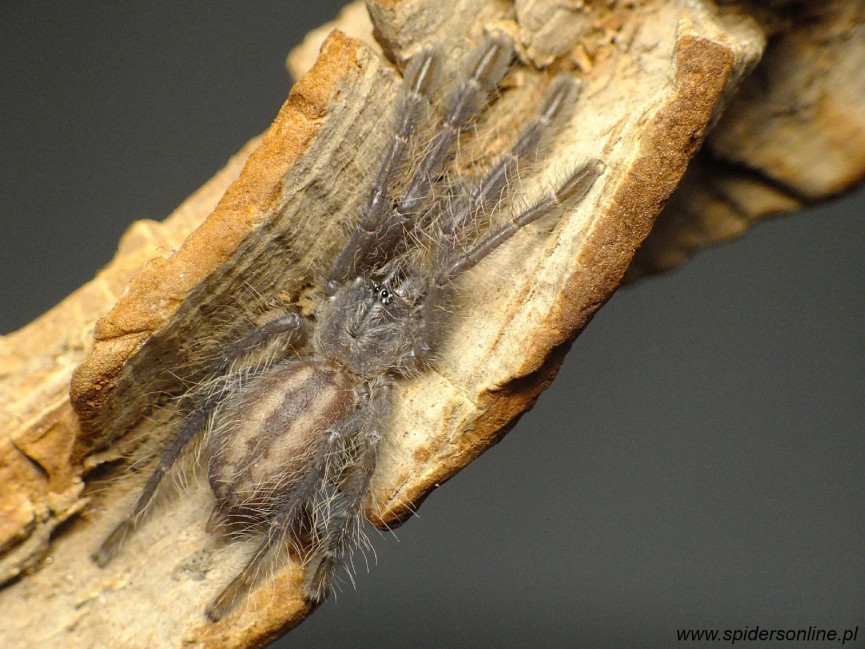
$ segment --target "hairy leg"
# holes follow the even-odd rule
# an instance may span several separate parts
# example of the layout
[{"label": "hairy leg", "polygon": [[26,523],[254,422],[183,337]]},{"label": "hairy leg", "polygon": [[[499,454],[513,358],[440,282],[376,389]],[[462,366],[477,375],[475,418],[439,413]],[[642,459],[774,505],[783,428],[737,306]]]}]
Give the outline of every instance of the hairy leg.
[{"label": "hairy leg", "polygon": [[464,252],[450,245],[441,245],[437,251],[434,272],[426,285],[425,295],[416,307],[415,328],[413,333],[412,356],[419,364],[426,363],[432,357],[439,336],[450,316],[450,304],[453,293],[453,281],[463,273],[471,269],[525,226],[547,215],[563,202],[571,202],[575,204],[584,198],[604,169],[604,164],[595,158],[576,170],[557,188],[547,193],[526,209],[515,215],[508,221],[479,238]]},{"label": "hairy leg", "polygon": [[571,173],[565,181],[553,190],[546,193],[529,207],[515,215],[508,221],[484,235],[466,251],[449,259],[444,257],[445,262],[437,271],[434,283],[434,289],[443,288],[457,277],[472,268],[490,253],[509,239],[522,228],[549,214],[560,205],[566,202],[577,204],[583,199],[605,168],[599,159],[592,159]]},{"label": "hairy leg", "polygon": [[[164,477],[186,448],[204,427],[221,400],[221,394],[233,388],[235,374],[228,374],[225,379],[217,383],[217,389],[209,391],[195,400],[179,429],[163,452],[156,467],[135,502],[129,516],[116,526],[92,556],[93,562],[104,568],[118,553],[125,540],[144,520],[158,488]],[[224,371],[247,354],[266,345],[275,338],[282,337],[301,345],[307,338],[306,323],[298,314],[293,312],[280,315],[224,349],[221,354],[219,371]]]},{"label": "hairy leg", "polygon": [[412,98],[422,95],[428,102],[434,67],[438,66],[437,53],[426,50],[419,55],[420,61],[416,67],[413,60],[405,79],[407,93],[402,110],[403,118],[390,152],[386,155],[361,223],[339,255],[327,282],[326,290],[329,295],[335,294],[340,282],[385,263],[404,248],[400,243],[404,238],[411,221],[423,210],[448,158],[452,147],[462,130],[475,120],[484,107],[491,91],[504,75],[513,57],[512,44],[502,36],[490,36],[473,52],[462,80],[446,101],[445,113],[425,151],[395,206],[385,199],[396,176],[391,153],[397,148],[403,156],[408,152],[408,138],[414,131],[419,114],[413,112],[420,103]]},{"label": "hairy leg", "polygon": [[331,501],[326,504],[328,512],[317,521],[317,532],[319,539],[308,565],[304,587],[305,599],[317,603],[323,601],[333,589],[338,571],[343,568],[350,569],[349,563],[353,550],[357,548],[363,538],[362,526],[364,521],[363,508],[375,468],[379,446],[390,416],[392,385],[388,382],[381,382],[371,386],[370,401],[357,434],[353,441],[354,447],[349,470],[342,466],[338,490]]},{"label": "hairy leg", "polygon": [[391,193],[399,173],[410,151],[411,139],[417,125],[422,122],[427,112],[439,62],[439,55],[435,50],[427,49],[413,57],[406,71],[399,100],[398,121],[390,146],[383,159],[377,174],[367,202],[362,211],[360,221],[334,263],[325,288],[328,295],[333,295],[340,284],[357,273],[358,268],[369,265],[366,259],[374,248],[381,226],[385,222],[392,207]]},{"label": "hairy leg", "polygon": [[579,91],[579,84],[569,75],[559,75],[548,86],[536,115],[522,131],[516,142],[493,166],[475,187],[463,199],[447,205],[448,209],[439,211],[433,223],[438,231],[438,247],[449,251],[458,245],[459,234],[482,213],[495,209],[497,205],[511,190],[513,176],[517,174],[520,161],[533,160],[537,155],[543,138],[576,101]]}]

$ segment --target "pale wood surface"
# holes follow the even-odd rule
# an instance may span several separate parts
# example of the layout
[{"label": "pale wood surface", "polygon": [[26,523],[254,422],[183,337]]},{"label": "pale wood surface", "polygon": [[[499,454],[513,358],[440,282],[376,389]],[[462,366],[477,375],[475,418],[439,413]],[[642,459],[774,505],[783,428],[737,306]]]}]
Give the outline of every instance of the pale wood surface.
[{"label": "pale wood surface", "polygon": [[[615,288],[664,201],[675,188],[703,134],[760,54],[766,34],[783,34],[795,48],[828,48],[835,67],[852,66],[863,51],[851,13],[826,11],[821,20],[833,38],[808,39],[797,32],[797,23],[761,13],[755,22],[734,7],[721,16],[699,3],[647,3],[633,12],[577,12],[568,39],[542,37],[548,2],[500,4],[405,2],[373,6],[380,46],[372,49],[342,36],[331,37],[317,66],[299,84],[264,139],[251,142],[232,162],[163,223],[139,222],[125,235],[115,260],[99,276],[28,327],[0,340],[0,394],[7,405],[0,415],[0,480],[4,485],[0,507],[0,577],[5,581],[31,569],[0,595],[7,624],[0,632],[6,646],[262,646],[308,613],[297,592],[299,569],[290,565],[245,606],[216,627],[204,623],[203,606],[236,570],[243,547],[218,553],[205,582],[185,577],[182,562],[208,543],[203,530],[211,496],[201,483],[157,515],[163,521],[146,527],[109,569],[100,572],[88,559],[104,532],[124,513],[143,474],[97,483],[103,463],[158,443],[172,428],[163,409],[144,419],[154,391],[177,389],[164,368],[195,362],[181,342],[203,332],[194,310],[204,308],[238,318],[235,295],[248,291],[294,294],[322,269],[359,197],[351,188],[331,183],[334,167],[367,176],[375,164],[350,165],[345,150],[373,160],[383,133],[374,128],[393,90],[396,74],[377,54],[383,48],[391,59],[403,62],[429,39],[442,40],[458,59],[484,27],[506,29],[525,44],[510,95],[517,106],[548,63],[581,72],[587,86],[573,123],[551,152],[551,164],[596,155],[609,167],[583,207],[565,216],[551,237],[495,255],[476,290],[466,289],[463,307],[475,315],[473,323],[458,319],[440,369],[403,386],[376,481],[371,517],[381,524],[397,522],[430,491],[486,449],[552,379],[566,345]],[[823,115],[844,113],[844,143],[865,133],[860,112],[836,108],[865,94],[827,73],[775,91],[790,101],[820,83],[813,124],[802,118],[752,130],[782,148],[803,122],[824,136],[808,138],[813,154],[833,152],[812,176],[804,156],[799,170],[775,169],[770,147],[723,135],[778,114],[760,107],[781,101],[752,91],[735,98],[710,141],[709,153],[664,214],[664,227],[638,271],[668,267],[698,246],[740,230],[755,218],[844,190],[862,178],[861,148],[838,146]],[[354,4],[340,20],[345,31],[373,44],[365,14]],[[309,67],[323,36],[315,33],[289,60],[294,71]],[[71,373],[84,360],[73,385],[77,407],[83,418],[80,427],[66,396]],[[51,564],[41,564],[52,532],[66,519],[72,522],[51,540]],[[693,208],[725,187],[716,209]],[[712,167],[719,158],[736,167],[725,176]],[[769,75],[792,56],[786,51],[765,73]],[[138,270],[157,247],[168,252]],[[177,535],[167,540],[158,529],[168,525]],[[185,239],[215,207],[206,223]],[[501,276],[524,278],[504,284]]]}]

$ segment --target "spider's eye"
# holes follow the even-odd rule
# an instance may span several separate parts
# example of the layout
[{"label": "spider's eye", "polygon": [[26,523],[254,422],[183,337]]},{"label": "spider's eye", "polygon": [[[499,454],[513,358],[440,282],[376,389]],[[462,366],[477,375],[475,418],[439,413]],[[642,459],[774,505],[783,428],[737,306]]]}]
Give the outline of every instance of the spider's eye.
[{"label": "spider's eye", "polygon": [[384,305],[390,304],[393,300],[393,295],[386,285],[377,283],[373,284],[373,293],[380,303]]}]

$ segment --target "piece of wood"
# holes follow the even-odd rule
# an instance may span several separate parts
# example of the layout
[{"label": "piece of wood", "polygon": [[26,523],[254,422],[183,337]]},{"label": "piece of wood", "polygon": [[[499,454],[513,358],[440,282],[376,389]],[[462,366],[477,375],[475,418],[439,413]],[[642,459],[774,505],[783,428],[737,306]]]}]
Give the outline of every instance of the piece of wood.
[{"label": "piece of wood", "polygon": [[865,181],[865,74],[865,1],[832,0],[795,9],[783,6],[756,13],[770,42],[757,71],[746,79],[715,127],[691,168],[629,268],[628,280],[632,281],[645,274],[673,268],[700,248],[740,235],[761,219],[825,200],[855,187]]},{"label": "piece of wood", "polygon": [[[290,565],[234,614],[215,627],[202,617],[203,607],[237,569],[243,547],[222,552],[203,582],[188,576],[197,551],[208,544],[203,525],[212,495],[198,482],[181,500],[157,513],[161,523],[145,526],[107,571],[92,566],[88,555],[128,507],[145,474],[129,474],[104,489],[83,491],[84,481],[94,484],[105,463],[129,454],[132,444],[154,445],[171,432],[168,410],[147,418],[153,393],[179,389],[169,370],[195,362],[194,350],[182,343],[206,332],[207,315],[240,319],[236,295],[301,294],[339,244],[342,227],[362,198],[351,185],[331,181],[337,168],[359,180],[370,177],[384,132],[375,128],[396,83],[396,74],[376,53],[358,42],[334,34],[314,69],[299,83],[257,151],[255,141],[163,224],[136,224],[125,237],[117,258],[100,276],[29,327],[0,341],[0,358],[11,371],[0,386],[8,408],[2,414],[2,509],[2,577],[36,569],[0,594],[9,623],[0,633],[6,646],[96,646],[100,641],[127,646],[262,646],[309,612],[298,596],[299,570]],[[698,2],[686,8],[660,2],[631,11],[588,10],[570,48],[556,44],[557,68],[582,68],[586,88],[572,128],[566,129],[551,153],[551,162],[599,155],[609,169],[584,206],[563,218],[552,237],[527,240],[497,254],[475,290],[465,290],[464,308],[476,314],[473,323],[458,319],[439,371],[404,385],[376,479],[376,502],[369,515],[383,525],[398,521],[430,491],[495,442],[550,381],[569,342],[614,289],[658,211],[673,190],[717,110],[759,55],[763,36],[746,18],[718,16]],[[551,52],[537,49],[531,30],[545,10],[541,3],[519,3],[520,16],[503,4],[406,2],[373,5],[377,33],[389,57],[403,62],[428,39],[442,40],[457,60],[485,26],[506,29],[526,44],[510,97],[528,93]],[[96,345],[76,374],[74,396],[82,421],[80,429],[65,394],[71,372],[89,350],[91,324],[121,297],[116,307],[96,325]],[[132,274],[154,241],[176,251]],[[65,520],[72,521],[52,540],[52,563],[39,566],[51,533]],[[237,176],[241,174],[204,225],[183,242]],[[506,284],[495,279],[507,276],[523,278]],[[165,526],[175,531],[170,539],[159,532]]]},{"label": "piece of wood", "polygon": [[[729,106],[718,114],[707,141],[631,263],[625,280],[632,282],[645,275],[671,269],[702,248],[741,235],[763,218],[796,210],[853,189],[865,179],[865,77],[857,72],[865,67],[865,1],[835,0],[801,8],[783,2],[770,7],[741,6],[731,3],[724,9],[732,15],[747,14],[759,22],[763,35],[772,42],[754,74],[748,76],[729,99]],[[326,34],[334,27],[368,40],[371,26],[361,2],[351,3],[333,22],[313,32],[288,56],[288,69],[297,79],[310,68]],[[579,65],[589,67],[592,60],[581,43],[570,54]],[[548,5],[555,16],[544,17],[560,22],[563,5]],[[523,9],[534,7],[543,12],[545,7],[526,1],[516,6]]]}]

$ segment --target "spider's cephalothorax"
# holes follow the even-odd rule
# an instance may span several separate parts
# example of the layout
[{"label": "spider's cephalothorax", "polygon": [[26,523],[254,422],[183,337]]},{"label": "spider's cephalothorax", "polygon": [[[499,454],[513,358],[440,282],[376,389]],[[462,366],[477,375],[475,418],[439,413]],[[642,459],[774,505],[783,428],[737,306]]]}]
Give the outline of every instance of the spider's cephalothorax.
[{"label": "spider's cephalothorax", "polygon": [[[335,259],[324,285],[325,299],[316,312],[315,325],[294,310],[284,309],[221,350],[217,374],[185,399],[189,405],[179,430],[171,440],[129,515],[109,536],[93,557],[100,566],[109,563],[126,537],[141,522],[165,473],[203,430],[209,459],[208,476],[216,501],[211,523],[237,527],[260,538],[258,549],[241,572],[206,609],[209,619],[218,620],[252,588],[260,568],[277,549],[293,545],[305,562],[304,598],[316,604],[325,598],[353,549],[362,541],[363,510],[380,443],[389,419],[393,381],[423,371],[432,361],[448,319],[456,280],[523,227],[552,212],[563,201],[579,202],[604,168],[596,159],[578,167],[558,185],[527,206],[510,214],[503,207],[520,162],[535,159],[541,138],[576,95],[577,84],[565,75],[551,81],[536,113],[507,152],[476,183],[456,182],[445,173],[461,133],[474,123],[509,66],[514,53],[506,37],[490,36],[475,50],[440,107],[430,104],[443,58],[435,48],[426,49],[411,60],[396,103],[392,138],[351,237]],[[421,145],[418,126],[432,115],[439,115]],[[417,164],[407,163],[414,151]]]}]

